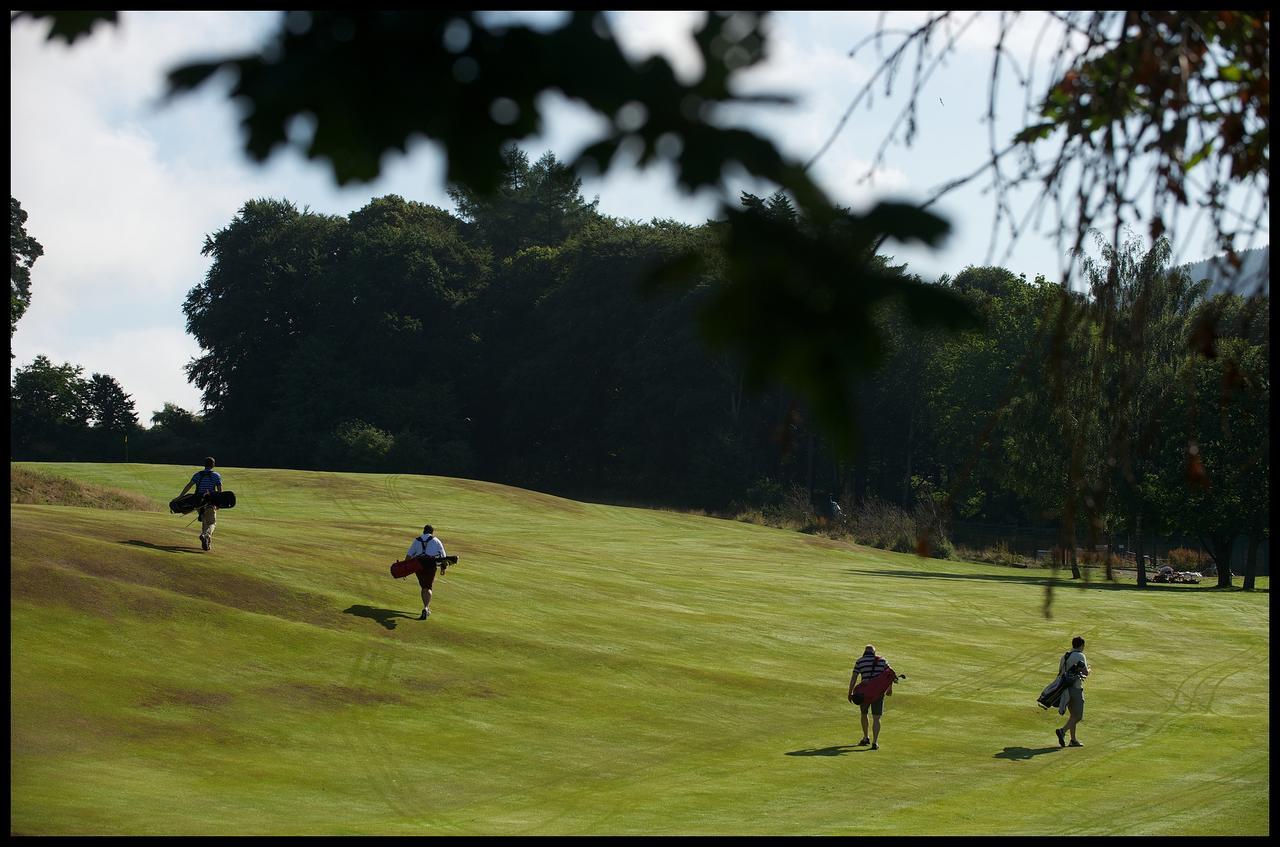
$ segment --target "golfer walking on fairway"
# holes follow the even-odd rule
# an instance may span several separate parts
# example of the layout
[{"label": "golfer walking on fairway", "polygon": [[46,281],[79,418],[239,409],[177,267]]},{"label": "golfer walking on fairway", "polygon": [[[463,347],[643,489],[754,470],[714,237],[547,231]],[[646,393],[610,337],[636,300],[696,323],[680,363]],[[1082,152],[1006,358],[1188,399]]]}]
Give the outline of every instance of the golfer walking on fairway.
[{"label": "golfer walking on fairway", "polygon": [[[441,541],[435,537],[433,527],[429,524],[424,526],[422,535],[415,538],[408,549],[406,558],[423,557],[442,559],[446,554]],[[423,562],[423,567],[415,573],[421,588],[421,595],[424,605],[419,620],[426,620],[431,614],[429,607],[432,595],[432,588],[436,573],[436,565]],[[441,562],[438,567],[442,574],[446,568],[447,563]]]},{"label": "golfer walking on fairway", "polygon": [[[180,497],[196,485],[196,493],[203,496],[222,491],[222,482],[220,474],[213,470],[215,463],[214,457],[206,457],[204,469],[195,473],[180,493]],[[211,503],[203,503],[198,509],[197,513],[202,522],[202,529],[199,537],[203,551],[211,550],[211,538],[216,522],[217,507]]]},{"label": "golfer walking on fairway", "polygon": [[[853,701],[854,689],[859,682],[875,678],[890,668],[889,664],[885,658],[877,654],[874,646],[869,644],[865,648],[863,655],[855,662],[849,685],[848,700]],[[863,736],[857,746],[864,746],[870,743],[872,750],[878,750],[878,736],[880,731],[885,695],[881,696],[871,703],[864,702],[859,704]],[[872,712],[872,737],[868,738],[868,711]]]},{"label": "golfer walking on fairway", "polygon": [[[1084,712],[1083,678],[1089,675],[1089,668],[1083,650],[1086,641],[1078,635],[1071,640],[1072,649],[1064,654],[1060,661],[1059,675],[1067,675],[1069,671],[1073,671],[1074,681],[1069,683],[1068,694],[1068,710],[1069,716],[1066,724],[1055,731],[1060,746],[1081,747],[1085,746],[1077,740],[1076,725],[1083,720]],[[1071,739],[1069,745],[1065,740],[1065,735],[1068,731]]]}]

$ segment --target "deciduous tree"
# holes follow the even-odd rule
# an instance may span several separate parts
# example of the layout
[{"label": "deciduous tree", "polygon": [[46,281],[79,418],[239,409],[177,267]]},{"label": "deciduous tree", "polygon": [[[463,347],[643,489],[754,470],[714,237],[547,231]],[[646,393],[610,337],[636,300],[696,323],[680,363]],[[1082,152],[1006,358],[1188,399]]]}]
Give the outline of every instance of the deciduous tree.
[{"label": "deciduous tree", "polygon": [[11,260],[11,340],[16,329],[16,325],[29,306],[31,297],[30,285],[31,277],[31,269],[36,259],[43,255],[43,248],[38,241],[26,232],[27,213],[22,209],[19,201],[11,196],[11,236],[10,240]]}]

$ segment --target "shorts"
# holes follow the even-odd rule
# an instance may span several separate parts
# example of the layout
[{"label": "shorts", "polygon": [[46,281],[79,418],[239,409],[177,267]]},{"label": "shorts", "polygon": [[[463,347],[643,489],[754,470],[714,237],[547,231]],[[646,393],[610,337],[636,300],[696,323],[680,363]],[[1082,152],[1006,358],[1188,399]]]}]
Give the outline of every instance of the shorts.
[{"label": "shorts", "polygon": [[428,565],[424,563],[421,569],[415,574],[421,587],[427,590],[431,590],[438,568],[434,565]]},{"label": "shorts", "polygon": [[883,695],[875,701],[869,704],[865,703],[859,705],[860,711],[864,716],[870,710],[871,714],[875,716],[880,716],[883,714],[884,702],[884,697]]},{"label": "shorts", "polygon": [[1084,714],[1084,700],[1082,688],[1072,687],[1069,691],[1068,710],[1073,717],[1078,721],[1083,720]]}]

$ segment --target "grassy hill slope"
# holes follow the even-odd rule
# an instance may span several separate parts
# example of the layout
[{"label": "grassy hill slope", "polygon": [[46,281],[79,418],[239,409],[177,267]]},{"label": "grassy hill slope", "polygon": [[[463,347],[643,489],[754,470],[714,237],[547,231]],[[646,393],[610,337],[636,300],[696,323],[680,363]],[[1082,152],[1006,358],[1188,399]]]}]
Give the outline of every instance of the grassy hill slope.
[{"label": "grassy hill slope", "polygon": [[[220,514],[212,552],[201,552],[190,516],[52,505],[11,504],[11,832],[26,834],[1265,834],[1269,832],[1269,596],[1178,585],[1140,593],[1123,586],[1058,587],[1046,621],[1044,574],[898,555],[774,529],[673,513],[579,503],[510,487],[457,479],[220,468],[239,505]],[[1051,731],[1062,722],[1033,703],[1074,634],[1083,634],[1092,666],[1081,749],[1059,749]],[[858,711],[844,700],[851,663],[869,641],[910,677],[888,701],[879,752],[859,747]],[[178,493],[194,469],[174,466],[23,464],[165,502]],[[428,521],[461,563],[437,580],[432,619],[420,623],[417,582],[391,579],[386,568]]]}]

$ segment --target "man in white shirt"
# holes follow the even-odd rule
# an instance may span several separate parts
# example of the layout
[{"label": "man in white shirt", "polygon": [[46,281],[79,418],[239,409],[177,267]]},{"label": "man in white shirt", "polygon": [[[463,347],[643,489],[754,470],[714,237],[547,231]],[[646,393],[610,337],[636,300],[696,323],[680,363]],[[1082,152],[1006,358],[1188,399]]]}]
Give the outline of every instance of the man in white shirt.
[{"label": "man in white shirt", "polygon": [[[445,550],[439,539],[434,536],[434,531],[432,525],[425,525],[422,534],[414,539],[407,551],[406,559],[418,557],[441,559],[446,555]],[[436,573],[436,564],[425,560],[421,569],[416,573],[421,589],[421,595],[424,606],[419,620],[424,620],[430,616],[429,606],[432,595],[432,587]],[[439,569],[442,574],[447,566],[445,562],[439,562]]]},{"label": "man in white shirt", "polygon": [[[1077,635],[1072,641],[1072,649],[1064,654],[1060,662],[1059,674],[1075,678],[1068,684],[1068,708],[1069,716],[1065,726],[1054,731],[1061,746],[1084,747],[1077,739],[1076,725],[1083,719],[1084,713],[1083,680],[1090,672],[1083,650],[1085,640]],[[1068,746],[1065,740],[1065,735],[1069,731],[1071,740]]]}]

